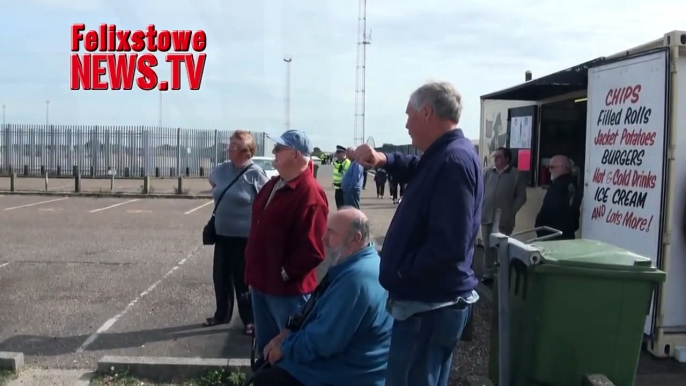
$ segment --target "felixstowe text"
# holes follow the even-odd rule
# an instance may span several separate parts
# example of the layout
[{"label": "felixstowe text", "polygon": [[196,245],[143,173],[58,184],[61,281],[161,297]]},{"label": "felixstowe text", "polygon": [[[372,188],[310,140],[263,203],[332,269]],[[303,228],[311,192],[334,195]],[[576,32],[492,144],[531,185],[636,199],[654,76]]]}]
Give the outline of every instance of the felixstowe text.
[{"label": "felixstowe text", "polygon": [[[134,78],[136,87],[145,90],[152,90],[157,88],[161,91],[181,89],[181,64],[185,65],[189,88],[196,91],[200,88],[207,55],[203,52],[206,47],[206,35],[204,31],[177,30],[171,31],[165,30],[157,31],[154,25],[148,25],[145,31],[118,30],[114,24],[101,24],[98,31],[90,30],[84,33],[85,23],[71,25],[71,51],[76,53],[71,54],[70,89],[75,90],[131,90],[134,86]],[[154,68],[159,64],[156,56],[150,52],[166,52],[165,61],[171,64],[171,80],[167,81],[160,81]],[[82,44],[87,53],[79,53]],[[197,58],[191,50],[197,53]]]}]

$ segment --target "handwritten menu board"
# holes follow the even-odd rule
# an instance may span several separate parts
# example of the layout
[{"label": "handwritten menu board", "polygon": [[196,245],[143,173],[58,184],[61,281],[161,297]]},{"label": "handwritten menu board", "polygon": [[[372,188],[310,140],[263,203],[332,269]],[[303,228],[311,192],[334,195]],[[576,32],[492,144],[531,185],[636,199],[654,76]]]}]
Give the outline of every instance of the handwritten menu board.
[{"label": "handwritten menu board", "polygon": [[664,151],[666,127],[665,111],[666,95],[666,59],[664,51],[593,68],[589,72],[586,175],[586,188],[584,194],[582,237],[604,241],[650,258],[657,266],[657,257],[661,241],[661,219],[663,196]]}]

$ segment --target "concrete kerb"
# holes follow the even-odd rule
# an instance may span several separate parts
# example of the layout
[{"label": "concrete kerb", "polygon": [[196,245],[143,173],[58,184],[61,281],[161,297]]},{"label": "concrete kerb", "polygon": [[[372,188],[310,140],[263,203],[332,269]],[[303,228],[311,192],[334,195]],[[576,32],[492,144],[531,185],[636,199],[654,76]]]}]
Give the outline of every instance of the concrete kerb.
[{"label": "concrete kerb", "polygon": [[19,352],[0,352],[0,370],[6,370],[11,372],[16,373],[20,372],[24,367],[24,354]]},{"label": "concrete kerb", "polygon": [[97,374],[109,374],[121,372],[126,372],[132,376],[158,382],[184,381],[201,376],[209,371],[218,371],[225,370],[231,372],[239,370],[249,375],[251,372],[249,359],[221,359],[170,357],[137,357],[115,356],[105,356],[97,363]]},{"label": "concrete kerb", "polygon": [[0,195],[39,196],[75,197],[128,198],[140,198],[163,199],[213,199],[212,195],[196,195],[174,194],[157,194],[151,193],[147,194],[139,193],[113,192],[83,192],[79,193],[73,192],[63,192],[49,191],[45,192],[39,191],[0,191]]}]

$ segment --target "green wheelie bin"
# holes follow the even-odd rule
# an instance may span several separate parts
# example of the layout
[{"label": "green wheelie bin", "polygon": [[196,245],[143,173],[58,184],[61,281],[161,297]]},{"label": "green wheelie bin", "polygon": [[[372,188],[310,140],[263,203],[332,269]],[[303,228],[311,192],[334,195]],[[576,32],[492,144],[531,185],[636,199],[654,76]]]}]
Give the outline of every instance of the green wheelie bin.
[{"label": "green wheelie bin", "polygon": [[[656,286],[665,280],[666,274],[653,266],[650,259],[606,243],[585,239],[535,242],[529,245],[541,252],[535,263],[525,264],[522,260],[509,257],[509,340],[509,356],[508,373],[513,385],[532,385],[579,386],[585,374],[603,374],[617,386],[633,386],[640,353],[646,320]],[[497,312],[493,312],[494,318],[489,359],[489,378],[498,383],[498,343]],[[510,243],[509,254],[515,254]]]}]

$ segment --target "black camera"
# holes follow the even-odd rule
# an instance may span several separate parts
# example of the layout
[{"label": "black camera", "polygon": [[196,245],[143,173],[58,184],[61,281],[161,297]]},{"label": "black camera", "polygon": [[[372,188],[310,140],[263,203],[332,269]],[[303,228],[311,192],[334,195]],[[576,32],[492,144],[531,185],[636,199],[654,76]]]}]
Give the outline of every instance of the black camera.
[{"label": "black camera", "polygon": [[293,332],[298,331],[300,330],[306,318],[306,315],[299,313],[292,315],[288,318],[285,328]]}]

